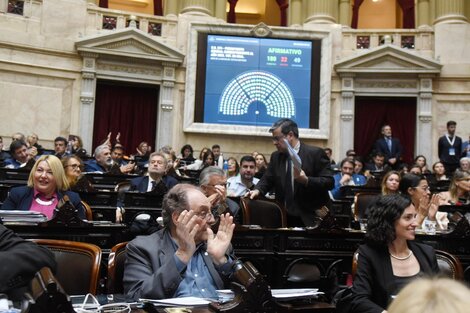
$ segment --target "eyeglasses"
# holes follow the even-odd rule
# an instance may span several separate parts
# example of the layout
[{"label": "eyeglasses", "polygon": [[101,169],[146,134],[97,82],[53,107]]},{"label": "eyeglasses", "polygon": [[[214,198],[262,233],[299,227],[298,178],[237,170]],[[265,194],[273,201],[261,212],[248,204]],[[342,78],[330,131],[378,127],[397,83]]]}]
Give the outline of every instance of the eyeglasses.
[{"label": "eyeglasses", "polygon": [[76,169],[78,168],[82,169],[82,166],[79,164],[70,164],[72,165],[67,165],[64,167],[71,167],[72,169]]},{"label": "eyeglasses", "polygon": [[285,138],[285,135],[281,135],[277,136],[273,136],[272,139],[273,142],[278,142],[284,138]]},{"label": "eyeglasses", "polygon": [[428,186],[420,186],[422,187],[417,186],[419,187],[414,187],[412,188],[418,189],[422,189],[424,191],[430,191],[430,187]]},{"label": "eyeglasses", "polygon": [[221,186],[226,188],[227,187],[227,183],[223,183],[219,184],[212,184],[214,185],[210,184],[206,184],[204,185],[210,187]]},{"label": "eyeglasses", "polygon": [[212,212],[206,212],[208,213],[202,212],[201,213],[197,213],[193,214],[195,215],[202,219],[206,220],[210,220],[211,216],[213,216]]}]

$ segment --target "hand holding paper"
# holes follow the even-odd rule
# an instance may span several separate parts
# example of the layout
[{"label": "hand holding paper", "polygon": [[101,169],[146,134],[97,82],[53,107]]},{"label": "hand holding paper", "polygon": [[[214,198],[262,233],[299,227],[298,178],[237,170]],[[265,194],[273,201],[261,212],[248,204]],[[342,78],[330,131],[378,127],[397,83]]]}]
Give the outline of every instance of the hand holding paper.
[{"label": "hand holding paper", "polygon": [[289,143],[286,138],[283,138],[284,142],[286,145],[288,149],[288,152],[292,160],[294,167],[299,171],[301,171],[302,163],[302,162],[296,151],[293,149]]}]

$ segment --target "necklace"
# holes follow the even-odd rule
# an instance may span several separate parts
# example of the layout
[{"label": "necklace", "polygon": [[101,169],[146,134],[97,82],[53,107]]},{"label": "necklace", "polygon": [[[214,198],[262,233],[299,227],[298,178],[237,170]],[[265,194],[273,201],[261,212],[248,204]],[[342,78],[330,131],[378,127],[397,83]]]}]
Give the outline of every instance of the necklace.
[{"label": "necklace", "polygon": [[403,261],[409,259],[412,255],[414,253],[410,250],[409,254],[407,256],[403,257],[399,257],[394,255],[389,251],[390,256],[395,259],[398,260]]},{"label": "necklace", "polygon": [[34,199],[36,200],[35,201],[39,204],[44,206],[48,206],[52,204],[54,202],[54,198],[43,200],[38,197]]}]

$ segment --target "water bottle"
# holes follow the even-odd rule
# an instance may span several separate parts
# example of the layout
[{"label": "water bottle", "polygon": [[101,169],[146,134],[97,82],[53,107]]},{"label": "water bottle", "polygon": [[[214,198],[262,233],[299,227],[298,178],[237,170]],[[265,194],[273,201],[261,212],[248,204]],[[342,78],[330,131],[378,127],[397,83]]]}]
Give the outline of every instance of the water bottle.
[{"label": "water bottle", "polygon": [[68,143],[66,149],[66,155],[71,155],[73,152],[73,147],[72,140],[68,140]]},{"label": "water bottle", "polygon": [[228,175],[228,161],[226,160],[224,160],[223,165],[223,171],[224,171],[226,178]]}]

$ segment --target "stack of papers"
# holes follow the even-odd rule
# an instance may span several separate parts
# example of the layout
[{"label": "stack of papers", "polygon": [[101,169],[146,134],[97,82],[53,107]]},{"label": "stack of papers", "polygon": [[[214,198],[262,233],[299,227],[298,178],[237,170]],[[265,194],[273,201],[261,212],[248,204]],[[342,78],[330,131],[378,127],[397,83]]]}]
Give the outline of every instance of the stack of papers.
[{"label": "stack of papers", "polygon": [[271,291],[273,298],[277,299],[278,300],[292,300],[296,299],[313,298],[319,295],[323,295],[324,293],[312,288],[304,288],[302,289],[272,289]]},{"label": "stack of papers", "polygon": [[192,297],[183,297],[179,298],[174,298],[157,300],[149,299],[142,299],[144,298],[139,299],[139,301],[144,302],[149,302],[157,306],[193,306],[208,305],[211,301],[202,298]]},{"label": "stack of papers", "polygon": [[38,212],[33,211],[11,210],[0,210],[0,218],[1,218],[3,222],[17,222],[37,224],[38,223],[47,221],[47,217],[43,214]]}]

